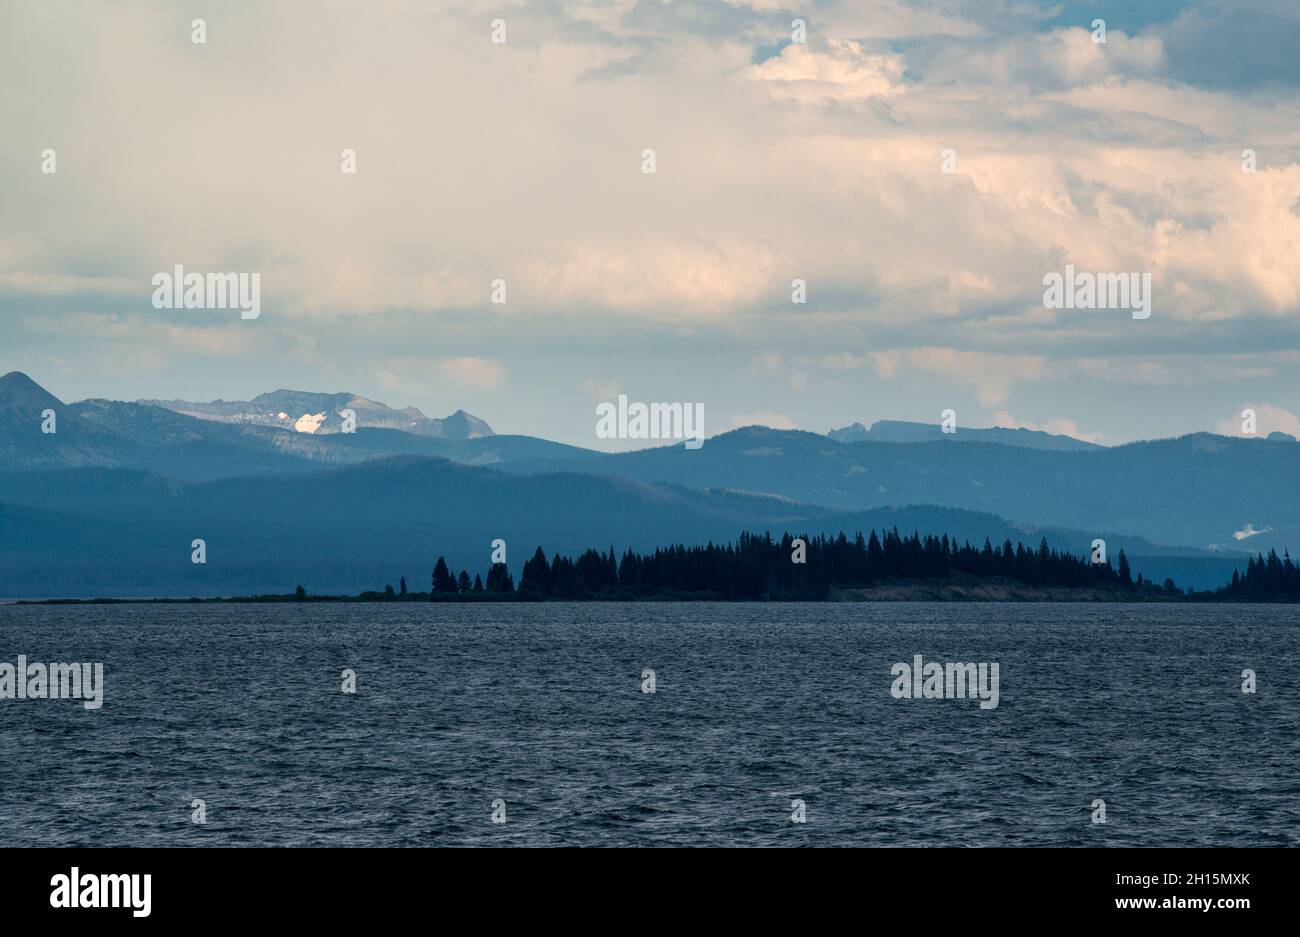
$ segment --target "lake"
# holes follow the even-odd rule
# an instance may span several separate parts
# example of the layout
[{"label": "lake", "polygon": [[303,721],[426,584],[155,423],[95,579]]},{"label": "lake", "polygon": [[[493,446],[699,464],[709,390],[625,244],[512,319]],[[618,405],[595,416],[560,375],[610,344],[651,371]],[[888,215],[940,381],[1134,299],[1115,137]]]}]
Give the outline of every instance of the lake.
[{"label": "lake", "polygon": [[[1058,604],[310,604],[0,607],[0,662],[103,662],[104,706],[90,711],[77,699],[0,699],[0,845],[483,845],[1246,846],[1300,845],[1300,609],[1285,606]],[[975,699],[897,699],[891,667],[924,661],[998,663],[998,706],[986,709]],[[1256,673],[1257,693],[1241,692],[1245,669]],[[355,671],[356,693],[342,693],[344,669]],[[195,799],[203,800],[206,823],[192,823]],[[1098,798],[1105,801],[1105,823],[1093,823]]]}]

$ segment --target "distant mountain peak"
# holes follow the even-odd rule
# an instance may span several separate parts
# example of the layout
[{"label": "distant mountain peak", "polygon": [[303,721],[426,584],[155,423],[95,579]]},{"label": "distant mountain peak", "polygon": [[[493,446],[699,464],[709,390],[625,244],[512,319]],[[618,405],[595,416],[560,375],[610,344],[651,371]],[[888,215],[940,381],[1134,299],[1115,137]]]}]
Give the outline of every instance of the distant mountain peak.
[{"label": "distant mountain peak", "polygon": [[860,422],[828,432],[826,436],[839,442],[848,443],[865,441],[895,443],[911,443],[936,441],[951,442],[984,442],[1044,450],[1075,451],[1105,448],[1095,444],[1072,437],[1023,428],[993,427],[983,428],[958,426],[955,433],[945,434],[938,423],[926,423],[892,420],[878,420],[868,429]]},{"label": "distant mountain peak", "polygon": [[350,392],[324,393],[281,388],[271,392],[260,394],[249,401],[228,401],[221,399],[208,402],[194,402],[182,400],[139,400],[141,404],[161,407],[196,418],[220,422],[273,427],[312,435],[327,435],[340,432],[344,423],[343,410],[353,411],[358,429],[394,429],[419,435],[452,440],[464,440],[496,435],[484,420],[460,410],[443,419],[430,418],[416,407],[398,409]]},{"label": "distant mountain peak", "polygon": [[12,371],[0,376],[0,407],[32,406],[39,405],[52,407],[57,410],[62,408],[63,404],[26,374],[19,371]]},{"label": "distant mountain peak", "polygon": [[[126,464],[134,457],[137,447],[128,440],[85,420],[26,374],[14,370],[0,377],[0,469],[45,469]],[[53,412],[54,420],[48,433],[44,429],[46,409]]]}]

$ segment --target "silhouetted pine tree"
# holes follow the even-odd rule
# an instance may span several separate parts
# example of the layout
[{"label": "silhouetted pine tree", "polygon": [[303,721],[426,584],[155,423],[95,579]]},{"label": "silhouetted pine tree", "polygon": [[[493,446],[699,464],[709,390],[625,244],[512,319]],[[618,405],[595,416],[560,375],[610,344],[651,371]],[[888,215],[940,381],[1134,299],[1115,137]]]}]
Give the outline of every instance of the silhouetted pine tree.
[{"label": "silhouetted pine tree", "polygon": [[506,593],[515,591],[513,580],[504,563],[495,563],[490,567],[486,583],[486,591],[497,593]]},{"label": "silhouetted pine tree", "polygon": [[525,561],[521,574],[519,587],[521,591],[530,592],[542,595],[548,594],[551,587],[551,568],[540,545],[530,560]]},{"label": "silhouetted pine tree", "polygon": [[445,562],[444,558],[440,556],[437,561],[432,574],[432,596],[440,593],[449,594],[457,592],[456,583]]}]

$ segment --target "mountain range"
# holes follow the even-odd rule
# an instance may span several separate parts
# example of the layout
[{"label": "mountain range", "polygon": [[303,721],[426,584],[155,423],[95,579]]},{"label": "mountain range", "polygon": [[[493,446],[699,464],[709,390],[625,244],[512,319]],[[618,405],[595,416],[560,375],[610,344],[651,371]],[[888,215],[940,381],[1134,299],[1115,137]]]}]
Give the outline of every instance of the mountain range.
[{"label": "mountain range", "polygon": [[1079,451],[1102,448],[1096,444],[1071,437],[1022,428],[955,428],[953,433],[944,433],[940,425],[888,420],[874,422],[869,429],[859,422],[828,432],[827,436],[839,442],[929,442],[934,441],[951,442],[989,442],[1028,448],[1061,451]]},{"label": "mountain range", "polygon": [[1300,502],[1291,495],[1300,476],[1300,445],[1286,441],[1230,438],[1206,433],[1078,451],[1034,449],[987,442],[839,443],[814,433],[748,426],[710,439],[697,451],[675,446],[565,460],[519,460],[501,467],[514,472],[574,471],[778,496],[846,511],[912,504],[932,504],[992,513],[1014,522],[1079,529],[1101,528],[1128,532],[1158,543],[1192,546],[1208,550],[1283,549],[1300,542]]},{"label": "mountain range", "polygon": [[[399,410],[356,395],[277,391],[246,402],[120,401],[93,399],[65,405],[24,374],[0,376],[0,596],[175,594],[222,594],[285,590],[300,581],[316,591],[373,588],[402,574],[420,583],[438,553],[455,566],[485,572],[491,540],[506,539],[514,568],[540,543],[550,553],[611,546],[644,550],[669,543],[731,540],[742,530],[819,533],[895,526],[983,541],[1047,539],[1056,547],[1083,554],[1096,536],[1133,557],[1135,572],[1202,588],[1220,584],[1256,549],[1285,548],[1300,538],[1300,508],[1287,493],[1300,475],[1300,446],[1287,439],[1235,439],[1205,433],[1108,448],[1062,436],[997,428],[941,435],[936,427],[890,421],[825,434],[747,426],[709,439],[696,451],[677,444],[612,455],[528,436],[495,435],[487,423],[462,411],[437,421],[412,408]],[[206,567],[189,563],[192,539],[206,539],[210,558]],[[342,432],[341,410],[354,411],[357,431]],[[40,431],[46,410],[58,420],[55,433]]]},{"label": "mountain range", "polygon": [[364,397],[346,393],[324,394],[283,389],[259,395],[250,401],[231,401],[193,402],[178,400],[139,400],[136,404],[163,408],[183,415],[230,424],[263,426],[314,434],[338,433],[342,430],[344,410],[352,410],[357,425],[369,428],[398,430],[420,436],[461,440],[494,435],[487,422],[460,410],[443,419],[429,418],[414,406],[398,410]]}]

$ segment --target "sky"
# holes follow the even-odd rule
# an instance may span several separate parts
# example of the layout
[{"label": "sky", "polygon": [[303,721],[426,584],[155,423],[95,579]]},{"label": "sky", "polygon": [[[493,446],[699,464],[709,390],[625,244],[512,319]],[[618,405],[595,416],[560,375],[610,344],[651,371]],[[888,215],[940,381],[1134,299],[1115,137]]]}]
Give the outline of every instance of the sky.
[{"label": "sky", "polygon": [[[503,433],[525,433],[604,450],[644,444],[596,438],[595,405],[624,393],[633,401],[702,403],[707,435],[750,423],[817,431],[884,418],[936,422],[952,408],[959,426],[1028,426],[1109,444],[1201,431],[1238,433],[1242,408],[1256,408],[1260,432],[1300,430],[1300,6],[1292,0],[1051,3],[1028,0],[790,3],[786,0],[573,0],[569,2],[91,2],[0,0],[0,373],[21,369],[59,397],[245,399],[276,388],[355,393],[439,417],[463,407]],[[1151,317],[1138,321],[1123,309],[1045,309],[1043,277],[1070,264],[1080,271],[1151,273]],[[155,309],[153,276],[174,269],[260,274],[261,316],[245,321],[235,309]],[[356,151],[356,173],[342,172],[342,150]],[[806,283],[806,303],[791,303],[793,280]],[[792,42],[795,17],[806,22],[806,42]],[[1105,19],[1106,43],[1094,42],[1093,20]],[[491,302],[496,279],[505,280],[505,303]],[[193,19],[204,19],[205,43],[194,43]],[[1243,172],[1243,149],[1255,151],[1255,172]]]}]

